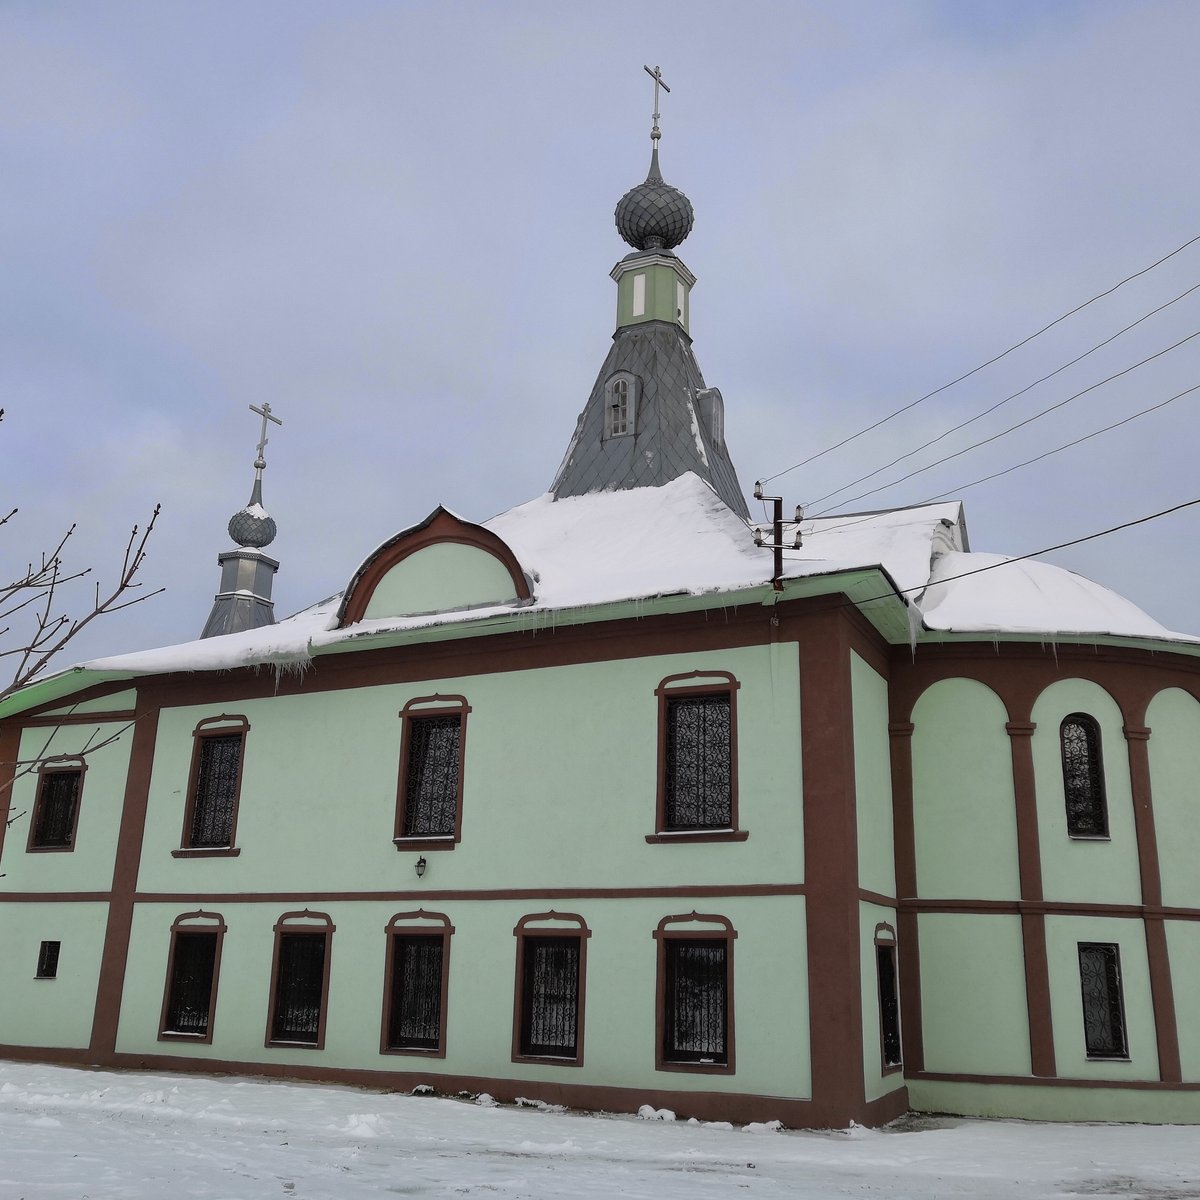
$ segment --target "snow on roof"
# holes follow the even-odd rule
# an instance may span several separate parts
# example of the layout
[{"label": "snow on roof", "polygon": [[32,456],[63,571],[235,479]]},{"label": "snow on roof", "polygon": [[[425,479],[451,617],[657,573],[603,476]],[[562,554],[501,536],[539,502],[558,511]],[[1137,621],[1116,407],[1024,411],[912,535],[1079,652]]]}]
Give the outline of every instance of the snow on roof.
[{"label": "snow on roof", "polygon": [[1014,560],[998,554],[945,552],[935,557],[929,586],[917,601],[925,623],[930,630],[965,633],[1019,633],[1104,635],[1200,643],[1199,637],[1172,632],[1120,595],[1070,570],[1032,559]]},{"label": "snow on roof", "polygon": [[[555,613],[666,596],[726,595],[766,586],[772,577],[772,550],[755,547],[749,527],[699,477],[688,473],[664,485],[555,499],[549,492],[483,523],[509,545],[533,583],[533,602],[412,616],[364,620],[344,629],[336,628],[339,595],[271,626],[164,648],[93,660],[85,668],[134,674],[305,664],[315,652],[328,652],[378,636],[488,620],[520,613]],[[1060,568],[1029,561],[959,580],[949,577],[1002,560],[999,556],[964,553],[961,504],[944,503],[803,522],[803,547],[783,553],[785,581],[880,568],[935,631],[1078,633],[1200,642],[1169,631],[1113,592]],[[888,595],[892,586],[881,578],[880,595]]]}]

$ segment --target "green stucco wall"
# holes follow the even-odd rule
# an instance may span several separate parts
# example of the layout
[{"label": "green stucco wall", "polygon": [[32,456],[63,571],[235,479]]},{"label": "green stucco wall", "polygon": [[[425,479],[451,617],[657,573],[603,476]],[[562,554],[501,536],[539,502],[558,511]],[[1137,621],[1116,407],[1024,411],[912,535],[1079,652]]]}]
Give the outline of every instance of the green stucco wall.
[{"label": "green stucco wall", "polygon": [[1031,1071],[1020,917],[971,914],[922,914],[919,920],[919,938],[925,1066],[931,1072],[1028,1075]]},{"label": "green stucco wall", "polygon": [[[1158,1079],[1159,1072],[1144,930],[1141,920],[1059,915],[1046,917],[1046,937],[1056,1064],[1059,1075],[1071,1078],[1126,1079]],[[1120,970],[1130,1061],[1088,1060],[1085,1048],[1078,953],[1079,942],[1115,943],[1119,945]]]},{"label": "green stucco wall", "polygon": [[[618,283],[617,327],[621,327],[652,320],[676,322],[686,331],[688,327],[690,296],[690,287],[670,265],[660,264],[633,268],[623,272]],[[634,315],[634,281],[639,275],[645,278],[645,299],[644,312]],[[678,315],[677,286],[681,281],[684,286],[684,303],[682,316]]]},{"label": "green stucco wall", "polygon": [[7,831],[0,867],[4,874],[0,887],[5,892],[107,891],[112,881],[114,860],[133,731],[118,724],[89,725],[80,723],[51,728],[43,727],[26,730],[21,738],[20,757],[26,761],[42,756],[79,754],[90,742],[95,746],[111,735],[121,733],[117,741],[88,753],[82,783],[74,848],[69,851],[26,851],[37,792],[37,773],[23,775],[14,782],[11,809],[14,819]]},{"label": "green stucco wall", "polygon": [[[139,881],[141,891],[289,891],[304,888],[325,891],[392,890],[413,886],[416,851],[397,852],[393,845],[401,724],[398,714],[407,700],[436,692],[464,694],[472,708],[466,723],[462,842],[452,851],[428,854],[427,889],[482,889],[519,886],[584,887],[799,882],[804,858],[800,785],[798,672],[795,645],[678,655],[266,699],[211,708],[165,709],[160,718]],[[646,844],[645,836],[654,832],[658,752],[656,685],[666,676],[707,667],[732,672],[742,684],[738,692],[740,825],[750,834],[747,841],[681,845]],[[172,859],[170,851],[180,846],[194,728],[199,720],[223,711],[244,713],[249,721],[237,834],[239,858]],[[755,746],[768,744],[771,754],[755,753]]]},{"label": "green stucco wall", "polygon": [[1153,802],[1162,887],[1163,903],[1168,906],[1200,908],[1200,726],[1200,704],[1188,694],[1178,689],[1168,689],[1158,694],[1148,707],[1146,721],[1152,732],[1148,744]]},{"label": "green stucco wall", "polygon": [[864,1078],[865,1094],[869,1102],[905,1086],[902,1070],[894,1070],[885,1075],[883,1070],[878,975],[875,941],[877,927],[882,924],[889,926],[894,934],[897,927],[896,913],[892,909],[865,903],[860,906],[860,926],[859,931]]},{"label": "green stucco wall", "polygon": [[[1073,901],[1086,900],[1099,903],[1140,903],[1141,892],[1136,833],[1134,826],[1128,757],[1121,713],[1108,691],[1089,681],[1069,678],[1050,685],[1038,698],[1030,714],[1037,727],[1032,739],[1044,897],[1048,900]],[[1079,712],[1091,716],[1100,727],[1110,837],[1106,839],[1073,839],[1067,835],[1060,733],[1060,724],[1067,715]]]},{"label": "green stucco wall", "polygon": [[440,543],[418,550],[391,568],[378,583],[363,615],[368,619],[447,611],[493,604],[511,603],[516,598],[513,581],[507,569],[493,556],[478,548],[452,543]]},{"label": "green stucco wall", "polygon": [[416,907],[413,902],[340,901],[321,906],[335,920],[325,1050],[265,1046],[274,924],[287,906],[277,903],[221,904],[226,925],[212,1046],[157,1041],[172,920],[184,910],[177,904],[140,904],[136,910],[118,1044],[118,1051],[422,1073],[434,1083],[444,1074],[528,1080],[535,1097],[537,1081],[717,1092],[751,1091],[791,1098],[808,1098],[810,1085],[804,900],[799,897],[729,897],[704,901],[700,908],[729,917],[738,933],[734,948],[735,1075],[656,1071],[655,1066],[655,997],[657,953],[652,933],[662,916],[690,911],[690,904],[664,898],[557,900],[553,907],[581,915],[588,924],[583,1067],[511,1062],[516,946],[512,930],[522,916],[550,909],[549,900],[444,901],[426,906],[447,914],[456,930],[451,941],[445,1059],[378,1053],[384,984],[385,924],[394,913]]},{"label": "green stucco wall", "polygon": [[1200,1106],[1196,1092],[1170,1092],[1154,1090],[1020,1086],[918,1080],[909,1082],[910,1105],[917,1111],[946,1112],[987,1117],[1014,1117],[1028,1120],[1141,1122],[1156,1123],[1196,1123]]},{"label": "green stucco wall", "polygon": [[928,688],[914,707],[912,743],[914,805],[918,891],[923,898],[1015,899],[1020,895],[1011,754],[1004,705],[990,688],[969,679],[948,679]]},{"label": "green stucco wall", "polygon": [[[1165,925],[1172,973],[1172,981],[1178,1019],[1178,1035],[1183,1080],[1200,1083],[1200,1021],[1197,1017],[1197,997],[1200,997],[1200,922],[1167,921]],[[1200,1114],[1200,1094],[1195,1099],[1196,1109]]]},{"label": "green stucco wall", "polygon": [[[90,1042],[96,990],[107,921],[107,905],[99,903],[60,902],[7,904],[0,907],[0,963],[4,963],[3,989],[0,993],[0,1044],[76,1048],[86,1048]],[[35,979],[42,940],[61,942],[57,977],[50,979]]]},{"label": "green stucco wall", "polygon": [[858,655],[851,652],[851,674],[854,720],[854,757],[859,873],[859,886],[889,897],[895,894],[894,844],[888,723],[888,701],[887,682]]}]

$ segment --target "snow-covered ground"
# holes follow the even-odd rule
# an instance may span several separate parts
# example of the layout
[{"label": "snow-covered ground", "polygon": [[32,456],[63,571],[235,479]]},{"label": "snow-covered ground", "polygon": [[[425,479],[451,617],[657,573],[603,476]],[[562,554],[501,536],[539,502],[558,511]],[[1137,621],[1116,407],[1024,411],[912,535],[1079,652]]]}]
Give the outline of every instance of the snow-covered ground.
[{"label": "snow-covered ground", "polygon": [[714,1200],[740,1196],[810,1200],[844,1196],[894,1200],[932,1200],[939,1197],[1110,1197],[1176,1200],[1200,1197],[1200,1131],[1196,1128],[1049,1124],[934,1118],[911,1119],[889,1129],[812,1133],[558,1112],[344,1088],[238,1079],[103,1072],[2,1062],[0,1069],[0,1199],[5,1200],[189,1200],[352,1200],[398,1196],[476,1196],[578,1200],[615,1196],[653,1200]]}]

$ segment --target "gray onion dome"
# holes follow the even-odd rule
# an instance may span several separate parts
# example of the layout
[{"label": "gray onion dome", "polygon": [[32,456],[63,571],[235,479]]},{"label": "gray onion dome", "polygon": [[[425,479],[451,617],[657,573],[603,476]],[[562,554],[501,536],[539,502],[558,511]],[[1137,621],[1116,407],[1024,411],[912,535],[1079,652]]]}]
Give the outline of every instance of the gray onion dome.
[{"label": "gray onion dome", "polygon": [[228,525],[228,532],[233,541],[243,548],[261,549],[271,544],[277,533],[276,521],[258,504],[252,504],[234,514]]},{"label": "gray onion dome", "polygon": [[657,149],[655,147],[647,179],[626,193],[616,205],[615,224],[623,240],[637,250],[671,249],[682,243],[694,227],[694,212],[690,201],[682,191],[665,183],[659,170]]}]

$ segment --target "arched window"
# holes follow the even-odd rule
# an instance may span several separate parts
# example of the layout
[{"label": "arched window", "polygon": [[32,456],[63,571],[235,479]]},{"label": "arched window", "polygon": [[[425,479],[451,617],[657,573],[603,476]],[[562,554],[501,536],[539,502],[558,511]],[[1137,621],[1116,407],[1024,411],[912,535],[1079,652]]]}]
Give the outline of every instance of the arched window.
[{"label": "arched window", "polygon": [[636,431],[637,379],[627,374],[621,374],[613,377],[606,385],[604,438],[609,438],[634,435]]},{"label": "arched window", "polygon": [[1060,726],[1060,739],[1068,836],[1080,838],[1108,838],[1108,827],[1101,750],[1101,735],[1097,722],[1087,714],[1075,713],[1065,717]]}]

